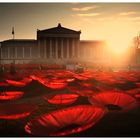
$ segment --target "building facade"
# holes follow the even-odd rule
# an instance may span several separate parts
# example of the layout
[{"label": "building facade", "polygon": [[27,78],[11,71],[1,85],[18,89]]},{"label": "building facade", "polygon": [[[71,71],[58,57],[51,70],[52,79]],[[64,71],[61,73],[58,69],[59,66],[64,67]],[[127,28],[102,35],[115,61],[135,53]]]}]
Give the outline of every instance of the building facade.
[{"label": "building facade", "polygon": [[106,45],[105,41],[94,41],[80,40],[80,37],[81,31],[77,31],[66,28],[61,26],[61,24],[57,24],[59,25],[56,27],[43,30],[37,30],[37,38],[36,40],[22,39],[13,39],[2,41],[0,44],[0,57],[1,63],[10,63],[13,61],[16,63],[65,63],[79,61],[84,61],[101,62],[105,61],[105,53],[106,55],[105,49]]}]

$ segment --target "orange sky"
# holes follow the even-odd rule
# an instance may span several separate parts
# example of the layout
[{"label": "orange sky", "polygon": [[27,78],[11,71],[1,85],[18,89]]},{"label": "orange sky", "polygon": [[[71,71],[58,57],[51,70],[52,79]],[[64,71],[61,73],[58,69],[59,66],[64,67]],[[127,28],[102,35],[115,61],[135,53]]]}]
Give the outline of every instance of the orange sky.
[{"label": "orange sky", "polygon": [[0,26],[0,41],[12,38],[11,31],[13,25],[15,29],[15,38],[36,38],[36,28],[43,29],[54,27],[60,22],[62,26],[77,30],[81,30],[82,31],[81,35],[81,39],[90,40],[107,40],[111,45],[114,41],[121,42],[123,41],[122,45],[126,44],[137,34],[140,29],[140,14],[139,10],[140,8],[140,4],[130,3],[131,4],[124,3],[126,4],[100,3],[61,3],[25,4],[17,4],[11,3],[4,4],[0,3],[0,17],[1,21]]}]

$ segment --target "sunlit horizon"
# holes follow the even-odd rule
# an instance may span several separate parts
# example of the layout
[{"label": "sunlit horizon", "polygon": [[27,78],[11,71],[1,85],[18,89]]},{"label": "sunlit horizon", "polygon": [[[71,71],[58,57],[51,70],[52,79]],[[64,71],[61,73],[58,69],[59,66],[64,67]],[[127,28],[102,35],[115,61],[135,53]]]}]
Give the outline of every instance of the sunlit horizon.
[{"label": "sunlit horizon", "polygon": [[[0,3],[0,17],[3,20],[0,24],[1,32],[0,37],[0,41],[6,40],[8,39],[12,39],[12,27],[14,27],[15,33],[15,39],[36,39],[36,33],[37,29],[41,30],[56,27],[60,22],[63,27],[79,31],[81,30],[80,40],[102,40],[106,41],[109,51],[114,55],[124,55],[124,54],[130,46],[134,37],[136,36],[140,30],[140,14],[139,10],[140,4],[118,3],[115,4],[111,3],[102,4],[104,3],[68,3],[70,4],[62,3],[47,3],[43,4],[35,3],[31,4],[23,3],[25,4],[13,3]],[[54,12],[54,8],[58,12]]]}]

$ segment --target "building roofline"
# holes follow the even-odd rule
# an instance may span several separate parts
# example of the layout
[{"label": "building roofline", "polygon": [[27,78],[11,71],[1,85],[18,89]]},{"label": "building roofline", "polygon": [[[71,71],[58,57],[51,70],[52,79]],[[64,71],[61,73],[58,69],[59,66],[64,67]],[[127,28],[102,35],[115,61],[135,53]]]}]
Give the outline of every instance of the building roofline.
[{"label": "building roofline", "polygon": [[81,30],[77,31],[77,30],[70,29],[62,26],[61,25],[59,22],[58,26],[50,28],[39,30],[41,29],[37,29],[37,32],[51,32],[51,30],[55,30],[60,29],[69,30],[70,32],[81,33]]},{"label": "building roofline", "polygon": [[80,42],[106,42],[106,40],[80,40]]},{"label": "building roofline", "polygon": [[4,42],[17,41],[38,41],[34,39],[6,39],[8,40],[4,40],[0,42]]}]

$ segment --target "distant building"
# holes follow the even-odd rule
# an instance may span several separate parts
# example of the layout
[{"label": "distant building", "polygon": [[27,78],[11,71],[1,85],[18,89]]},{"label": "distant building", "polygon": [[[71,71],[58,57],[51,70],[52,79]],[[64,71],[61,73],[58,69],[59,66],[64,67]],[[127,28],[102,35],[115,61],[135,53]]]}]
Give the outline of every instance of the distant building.
[{"label": "distant building", "polygon": [[134,38],[132,42],[132,45],[129,54],[130,52],[130,63],[137,66],[140,66],[140,35],[139,35],[135,37]]},{"label": "distant building", "polygon": [[17,63],[41,63],[39,62],[46,63],[61,63],[76,62],[80,61],[101,62],[105,62],[107,59],[105,49],[106,45],[105,41],[98,41],[90,40],[92,41],[85,40],[81,40],[80,42],[80,37],[81,31],[77,31],[62,27],[59,23],[58,26],[53,28],[42,30],[37,30],[37,40],[23,39],[15,39],[5,40],[1,42],[0,43],[0,58],[2,63],[10,63],[14,60]]},{"label": "distant building", "polygon": [[80,53],[79,51],[80,56],[80,60],[92,62],[97,63],[105,63],[109,61],[109,57],[107,55],[107,46],[105,41],[89,40],[81,40],[80,43],[80,51],[79,49]]}]

